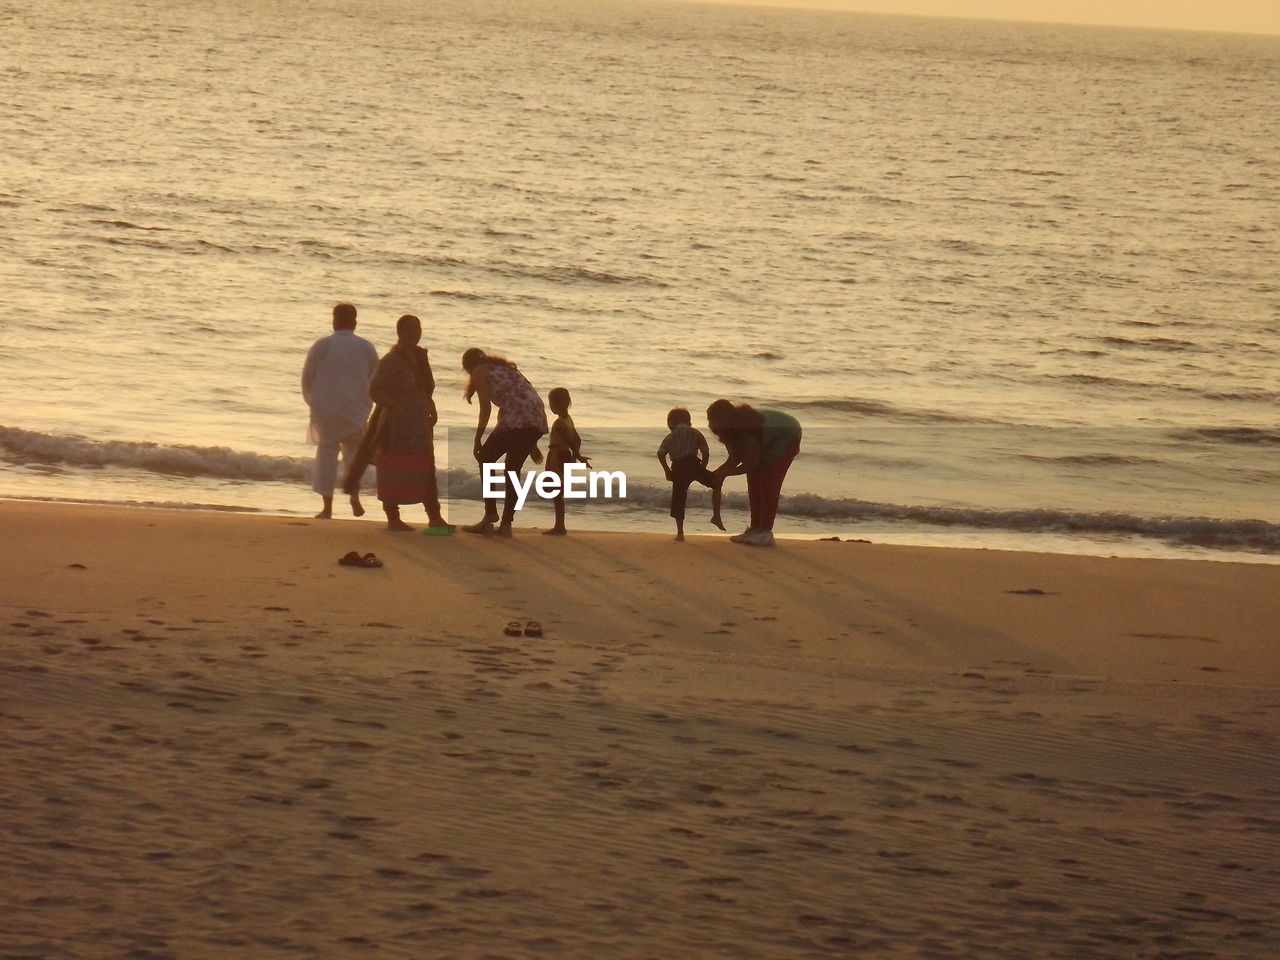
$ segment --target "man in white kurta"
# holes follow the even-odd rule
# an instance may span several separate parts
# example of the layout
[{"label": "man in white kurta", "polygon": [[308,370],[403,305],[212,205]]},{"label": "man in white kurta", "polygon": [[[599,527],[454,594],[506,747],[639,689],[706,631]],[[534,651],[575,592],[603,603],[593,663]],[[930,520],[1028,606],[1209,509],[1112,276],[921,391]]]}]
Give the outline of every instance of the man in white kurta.
[{"label": "man in white kurta", "polygon": [[[308,352],[301,376],[302,393],[310,409],[309,439],[317,445],[312,489],[322,497],[323,508],[316,518],[325,519],[332,517],[332,500],[337,478],[339,452],[345,467],[355,454],[372,407],[369,385],[378,361],[376,349],[370,342],[356,335],[356,308],[348,303],[339,303],[333,309],[333,333],[316,341]],[[357,493],[351,495],[352,512],[359,517],[364,512]]]}]

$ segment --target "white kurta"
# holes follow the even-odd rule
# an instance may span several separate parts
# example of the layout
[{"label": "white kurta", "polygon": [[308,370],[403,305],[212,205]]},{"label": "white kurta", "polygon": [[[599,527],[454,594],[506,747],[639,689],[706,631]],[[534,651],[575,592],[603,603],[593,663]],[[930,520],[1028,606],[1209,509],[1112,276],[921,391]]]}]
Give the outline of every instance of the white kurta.
[{"label": "white kurta", "polygon": [[373,407],[368,388],[378,361],[377,351],[372,344],[349,330],[339,330],[316,341],[308,352],[301,378],[302,393],[311,410],[308,439],[314,443],[335,442],[361,432]]}]

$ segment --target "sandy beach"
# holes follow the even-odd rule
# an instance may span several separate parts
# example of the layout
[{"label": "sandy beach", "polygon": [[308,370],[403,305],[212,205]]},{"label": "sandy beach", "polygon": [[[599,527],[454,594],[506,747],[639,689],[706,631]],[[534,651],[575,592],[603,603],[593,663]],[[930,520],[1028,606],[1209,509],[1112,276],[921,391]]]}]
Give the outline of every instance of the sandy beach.
[{"label": "sandy beach", "polygon": [[[579,533],[560,540],[518,530],[515,540],[388,534],[372,523],[1,501],[0,808],[0,958],[541,957],[1263,957],[1280,955],[1280,566],[1080,557],[803,540],[755,550],[717,539]],[[348,551],[377,553],[385,566],[366,570],[336,563]],[[503,635],[511,619],[540,621],[542,638]]]}]

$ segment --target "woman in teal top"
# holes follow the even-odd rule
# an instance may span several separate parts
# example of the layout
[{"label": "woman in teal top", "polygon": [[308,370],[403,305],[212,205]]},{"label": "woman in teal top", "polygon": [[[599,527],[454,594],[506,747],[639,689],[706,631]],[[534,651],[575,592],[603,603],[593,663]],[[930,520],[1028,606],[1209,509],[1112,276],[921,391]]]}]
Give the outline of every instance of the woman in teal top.
[{"label": "woman in teal top", "polygon": [[727,459],[714,473],[721,479],[736,474],[746,474],[751,517],[748,529],[731,540],[755,546],[768,546],[774,543],[772,530],[778,509],[781,489],[787,471],[799,450],[802,428],[795,418],[781,411],[766,409],[757,410],[747,404],[734,405],[729,400],[721,399],[712,403],[707,411],[709,429],[724,443],[728,453]]}]

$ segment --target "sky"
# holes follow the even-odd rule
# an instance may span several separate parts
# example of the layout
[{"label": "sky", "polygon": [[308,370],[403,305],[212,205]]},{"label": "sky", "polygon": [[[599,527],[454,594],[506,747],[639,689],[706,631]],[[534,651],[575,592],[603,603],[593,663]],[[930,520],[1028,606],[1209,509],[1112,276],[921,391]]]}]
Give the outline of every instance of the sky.
[{"label": "sky", "polygon": [[707,2],[728,2],[781,7],[839,9],[868,12],[1074,23],[1086,23],[1161,28],[1280,34],[1280,0],[703,0]]}]

